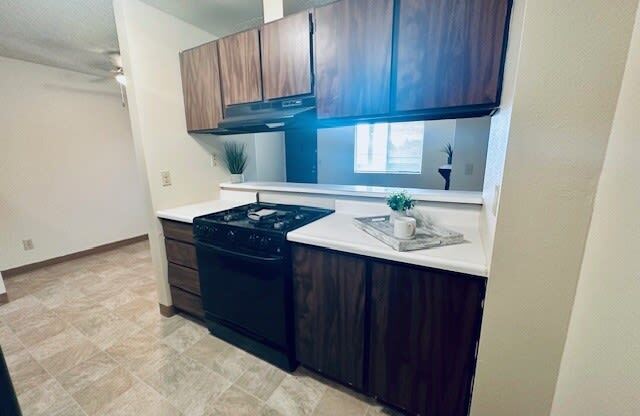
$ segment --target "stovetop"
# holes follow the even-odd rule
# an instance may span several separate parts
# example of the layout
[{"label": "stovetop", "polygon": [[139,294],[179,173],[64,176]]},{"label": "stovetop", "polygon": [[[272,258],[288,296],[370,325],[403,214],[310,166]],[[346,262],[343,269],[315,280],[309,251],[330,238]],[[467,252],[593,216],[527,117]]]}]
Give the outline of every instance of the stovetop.
[{"label": "stovetop", "polygon": [[[333,210],[304,206],[266,203],[261,202],[241,206],[217,213],[202,216],[194,219],[194,235],[196,239],[205,242],[212,242],[225,247],[245,246],[252,249],[266,251],[276,251],[269,249],[284,243],[288,232],[317,220],[334,212]],[[271,214],[258,219],[251,219],[250,215],[255,218],[261,214]]]}]

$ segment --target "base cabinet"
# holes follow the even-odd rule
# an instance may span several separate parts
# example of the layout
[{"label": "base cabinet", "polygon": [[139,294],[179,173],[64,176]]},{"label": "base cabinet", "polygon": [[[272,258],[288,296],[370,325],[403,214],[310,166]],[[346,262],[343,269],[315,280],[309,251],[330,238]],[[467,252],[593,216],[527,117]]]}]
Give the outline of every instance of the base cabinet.
[{"label": "base cabinet", "polygon": [[467,415],[476,360],[476,345],[479,335],[482,306],[485,290],[485,280],[477,277],[468,277],[436,271],[373,261],[371,265],[371,316],[369,377],[371,394],[381,400],[405,410],[411,414],[459,416]]},{"label": "base cabinet", "polygon": [[297,359],[304,365],[346,385],[353,387],[409,414],[459,416],[468,414],[476,362],[476,349],[479,338],[486,278],[389,262],[302,245],[293,245],[293,265],[295,338]]},{"label": "base cabinet", "polygon": [[360,390],[364,388],[365,284],[366,261],[360,258],[307,247],[295,246],[293,252],[295,337],[296,357],[302,364],[341,382]]}]

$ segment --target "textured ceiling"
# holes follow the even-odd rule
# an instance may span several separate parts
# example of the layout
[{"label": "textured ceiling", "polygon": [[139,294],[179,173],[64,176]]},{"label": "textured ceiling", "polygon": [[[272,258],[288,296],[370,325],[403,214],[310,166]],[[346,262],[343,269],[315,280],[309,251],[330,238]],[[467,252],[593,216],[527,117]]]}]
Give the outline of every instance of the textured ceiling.
[{"label": "textured ceiling", "polygon": [[[219,37],[260,25],[263,20],[262,0],[141,0],[152,6],[213,34]],[[284,11],[285,15],[335,1],[336,0],[284,0]]]},{"label": "textured ceiling", "polygon": [[0,55],[32,62],[104,76],[112,67],[108,53],[119,49],[111,0],[0,0]]},{"label": "textured ceiling", "polygon": [[[13,58],[105,77],[112,68],[109,53],[119,50],[112,4],[112,0],[0,0],[0,56]],[[262,0],[142,0],[146,3],[217,36],[222,36],[259,25],[262,21]],[[284,0],[285,15],[315,6],[329,3],[335,0]]]}]

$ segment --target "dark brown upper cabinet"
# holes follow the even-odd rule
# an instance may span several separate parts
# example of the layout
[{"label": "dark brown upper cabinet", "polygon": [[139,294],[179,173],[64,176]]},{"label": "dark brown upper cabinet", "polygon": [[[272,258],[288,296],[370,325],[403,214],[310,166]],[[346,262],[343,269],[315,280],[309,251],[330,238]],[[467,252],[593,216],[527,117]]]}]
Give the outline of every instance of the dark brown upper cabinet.
[{"label": "dark brown upper cabinet", "polygon": [[180,60],[183,92],[187,131],[200,131],[212,129],[218,127],[218,123],[222,118],[222,109],[217,42],[215,41],[180,53]]},{"label": "dark brown upper cabinet", "polygon": [[383,401],[403,409],[410,414],[430,415],[467,416],[476,361],[476,346],[479,338],[486,279],[459,275],[436,270],[371,261],[371,320],[369,373],[371,394]]},{"label": "dark brown upper cabinet", "polygon": [[258,29],[253,29],[223,38],[218,41],[219,45],[220,67],[223,96],[225,106],[244,103],[262,101],[262,84],[260,66],[260,45]]},{"label": "dark brown upper cabinet", "polygon": [[304,11],[264,25],[261,30],[262,76],[265,100],[308,94],[312,93],[311,42],[311,32],[310,11]]},{"label": "dark brown upper cabinet", "polygon": [[465,106],[487,105],[498,107],[505,38],[510,0],[398,0],[398,13],[397,22],[395,111],[407,111]]},{"label": "dark brown upper cabinet", "polygon": [[315,10],[316,25],[315,34],[316,86],[317,108],[318,118],[325,119],[329,118],[360,117],[389,113],[392,44],[393,10],[393,0],[342,0]]},{"label": "dark brown upper cabinet", "polygon": [[296,357],[303,364],[336,380],[359,389],[363,389],[365,342],[365,286],[366,260],[357,257],[310,247],[295,245],[293,250],[294,313]]}]

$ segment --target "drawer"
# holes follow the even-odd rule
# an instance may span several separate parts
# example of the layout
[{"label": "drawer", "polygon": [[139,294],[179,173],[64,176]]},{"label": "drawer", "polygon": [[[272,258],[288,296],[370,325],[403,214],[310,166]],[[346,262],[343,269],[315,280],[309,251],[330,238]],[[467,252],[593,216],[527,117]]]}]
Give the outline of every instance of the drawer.
[{"label": "drawer", "polygon": [[200,295],[200,285],[198,271],[175,264],[169,263],[168,266],[168,280],[170,285],[174,286],[197,295]]},{"label": "drawer", "polygon": [[193,269],[197,269],[197,259],[195,246],[193,245],[169,239],[165,239],[166,252],[168,261],[179,265],[188,267]]},{"label": "drawer", "polygon": [[170,288],[173,304],[174,307],[180,310],[188,313],[203,320],[204,314],[201,299],[200,297],[176,287],[172,286]]},{"label": "drawer", "polygon": [[193,234],[193,228],[192,224],[179,222],[175,221],[165,220],[161,221],[165,238],[177,240],[193,244],[194,243]]}]

